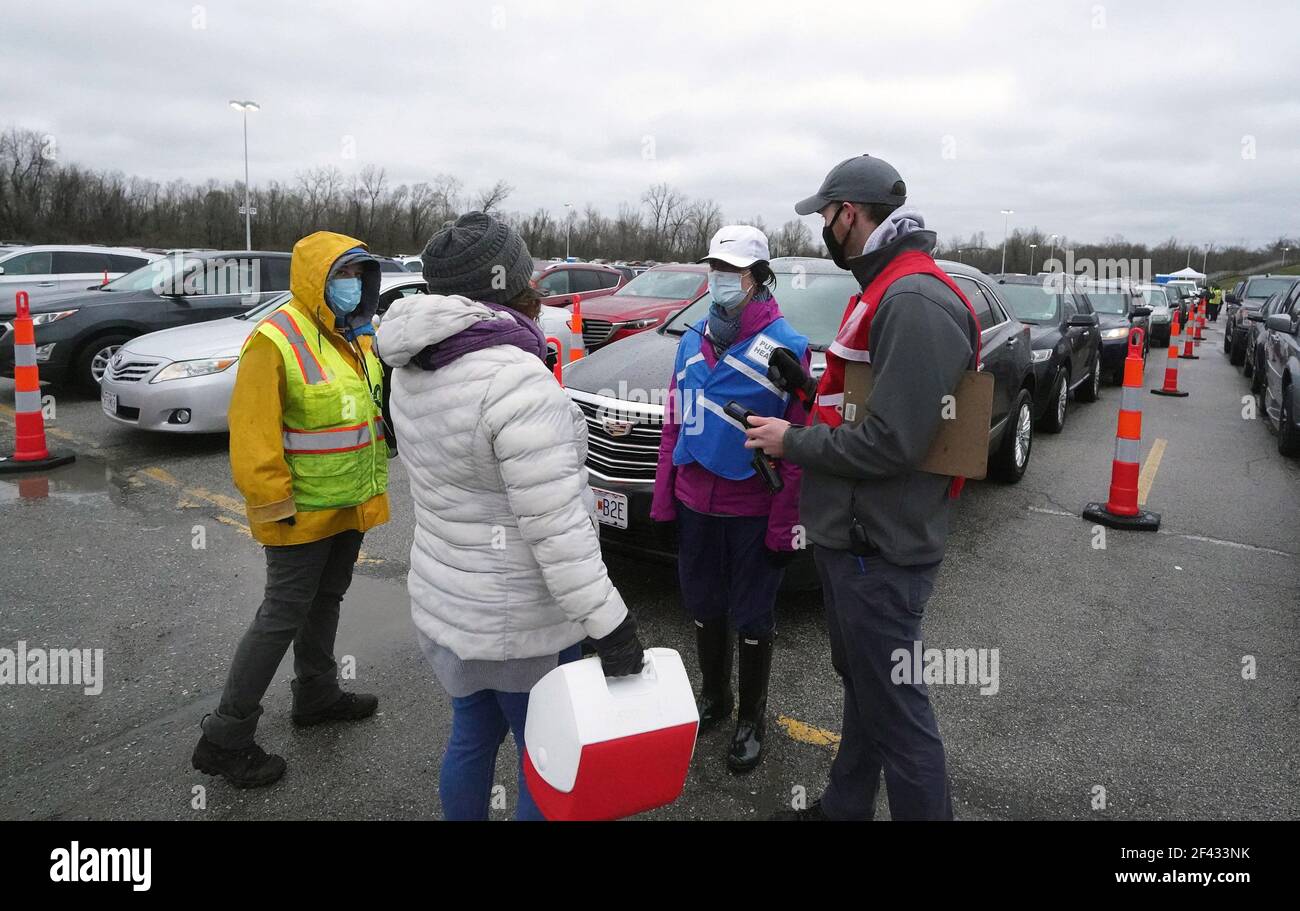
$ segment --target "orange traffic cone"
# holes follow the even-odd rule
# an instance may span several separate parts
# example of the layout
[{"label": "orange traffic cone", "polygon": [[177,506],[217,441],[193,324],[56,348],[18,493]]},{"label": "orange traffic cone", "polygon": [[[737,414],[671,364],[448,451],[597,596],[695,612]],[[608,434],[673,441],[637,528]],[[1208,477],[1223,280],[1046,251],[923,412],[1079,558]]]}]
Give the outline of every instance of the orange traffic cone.
[{"label": "orange traffic cone", "polygon": [[1181,359],[1199,359],[1199,356],[1194,353],[1194,333],[1196,314],[1196,309],[1192,308],[1189,312],[1188,319],[1185,329],[1185,337],[1183,350],[1180,356]]},{"label": "orange traffic cone", "polygon": [[1152,394],[1180,397],[1186,397],[1188,393],[1180,391],[1178,387],[1178,340],[1181,333],[1181,328],[1179,322],[1179,315],[1176,311],[1171,319],[1173,319],[1168,347],[1169,352],[1163,388],[1158,390],[1151,390]]},{"label": "orange traffic cone", "polygon": [[1195,320],[1195,344],[1199,347],[1204,339],[1203,333],[1206,321],[1206,306],[1204,300],[1198,303],[1196,322]]},{"label": "orange traffic cone", "polygon": [[570,323],[571,335],[569,358],[570,362],[577,360],[585,355],[585,345],[583,339],[583,329],[581,309],[581,295],[575,293],[572,303],[572,315]]},{"label": "orange traffic cone", "polygon": [[101,287],[109,283],[109,278],[107,270],[104,270],[103,274],[103,278],[101,283]]},{"label": "orange traffic cone", "polygon": [[1107,503],[1088,503],[1083,510],[1083,518],[1112,528],[1155,531],[1159,529],[1160,515],[1141,510],[1138,501],[1138,483],[1140,471],[1141,409],[1140,391],[1143,387],[1143,329],[1135,327],[1130,330],[1128,351],[1124,366],[1124,375],[1109,496]]},{"label": "orange traffic cone", "polygon": [[28,294],[20,290],[16,298],[16,315],[13,322],[14,344],[15,420],[15,450],[12,458],[0,458],[0,473],[57,467],[71,462],[76,458],[71,454],[52,454],[47,447],[41,401],[33,322],[31,317]]}]

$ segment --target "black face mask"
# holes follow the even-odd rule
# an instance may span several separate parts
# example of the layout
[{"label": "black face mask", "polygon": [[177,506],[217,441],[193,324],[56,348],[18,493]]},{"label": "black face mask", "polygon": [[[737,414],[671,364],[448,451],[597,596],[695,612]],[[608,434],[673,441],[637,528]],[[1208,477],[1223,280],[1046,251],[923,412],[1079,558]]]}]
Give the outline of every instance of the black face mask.
[{"label": "black face mask", "polygon": [[848,267],[842,243],[834,236],[833,228],[845,204],[842,203],[829,224],[824,227],[822,233],[823,241],[832,260],[839,269],[847,269]]}]

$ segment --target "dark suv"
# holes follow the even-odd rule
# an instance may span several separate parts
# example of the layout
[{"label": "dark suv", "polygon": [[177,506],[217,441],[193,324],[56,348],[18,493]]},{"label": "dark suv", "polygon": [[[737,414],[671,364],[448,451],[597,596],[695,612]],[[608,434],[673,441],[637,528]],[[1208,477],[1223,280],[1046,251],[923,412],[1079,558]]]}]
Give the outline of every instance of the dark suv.
[{"label": "dark suv", "polygon": [[1248,353],[1250,314],[1259,312],[1269,297],[1277,291],[1286,291],[1297,279],[1292,276],[1281,276],[1264,275],[1249,277],[1241,287],[1241,291],[1234,294],[1234,308],[1229,311],[1224,332],[1224,351],[1229,354],[1231,365],[1242,365]]},{"label": "dark suv", "polygon": [[1293,286],[1278,310],[1267,318],[1264,324],[1264,359],[1262,364],[1265,419],[1276,425],[1278,433],[1278,449],[1281,454],[1289,456],[1300,456],[1300,282]]},{"label": "dark suv", "polygon": [[1098,316],[1072,278],[1056,273],[1039,277],[1016,275],[995,276],[996,290],[1018,320],[1031,326],[1036,395],[1036,415],[1043,429],[1053,433],[1060,432],[1065,424],[1069,392],[1074,391],[1077,401],[1092,402],[1098,398],[1101,384],[1101,331]]},{"label": "dark suv", "polygon": [[1246,354],[1242,365],[1244,376],[1251,380],[1251,391],[1255,394],[1261,394],[1264,381],[1262,366],[1264,362],[1267,331],[1265,327],[1267,318],[1272,315],[1284,311],[1290,298],[1290,293],[1300,281],[1300,276],[1297,276],[1290,285],[1273,293],[1259,309],[1246,312]]},{"label": "dark suv", "polygon": [[[240,314],[261,303],[267,296],[289,290],[289,252],[228,251],[167,256],[93,290],[46,297],[32,304],[39,371],[42,380],[76,387],[88,393],[95,393],[109,361],[121,344],[146,333]],[[5,323],[0,338],[0,375],[13,377],[12,324]]]},{"label": "dark suv", "polygon": [[1131,329],[1135,327],[1142,329],[1144,337],[1143,354],[1144,359],[1150,346],[1149,333],[1149,319],[1153,310],[1146,304],[1141,292],[1127,283],[1081,283],[1079,289],[1098,318],[1101,335],[1101,366],[1103,376],[1115,385],[1121,385]]}]

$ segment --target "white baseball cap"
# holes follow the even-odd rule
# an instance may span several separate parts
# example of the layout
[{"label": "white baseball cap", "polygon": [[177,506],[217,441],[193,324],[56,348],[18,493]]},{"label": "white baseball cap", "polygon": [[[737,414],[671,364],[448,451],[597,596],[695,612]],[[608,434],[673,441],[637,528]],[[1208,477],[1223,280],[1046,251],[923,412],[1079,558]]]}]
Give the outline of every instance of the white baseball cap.
[{"label": "white baseball cap", "polygon": [[758,261],[767,262],[770,258],[768,241],[763,232],[753,226],[743,225],[727,225],[718,230],[711,240],[707,255],[696,262],[704,263],[710,260],[718,260],[739,268],[748,268]]}]

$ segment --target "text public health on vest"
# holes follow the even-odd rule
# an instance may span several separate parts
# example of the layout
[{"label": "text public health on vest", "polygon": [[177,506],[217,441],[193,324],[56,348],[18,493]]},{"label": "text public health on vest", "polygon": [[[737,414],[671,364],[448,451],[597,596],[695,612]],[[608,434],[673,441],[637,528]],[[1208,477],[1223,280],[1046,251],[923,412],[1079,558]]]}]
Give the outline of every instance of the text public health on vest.
[{"label": "text public health on vest", "polygon": [[98,695],[102,692],[104,679],[104,649],[50,648],[37,647],[29,649],[25,640],[19,640],[16,649],[0,648],[0,685],[69,685],[82,686],[85,695]]}]

